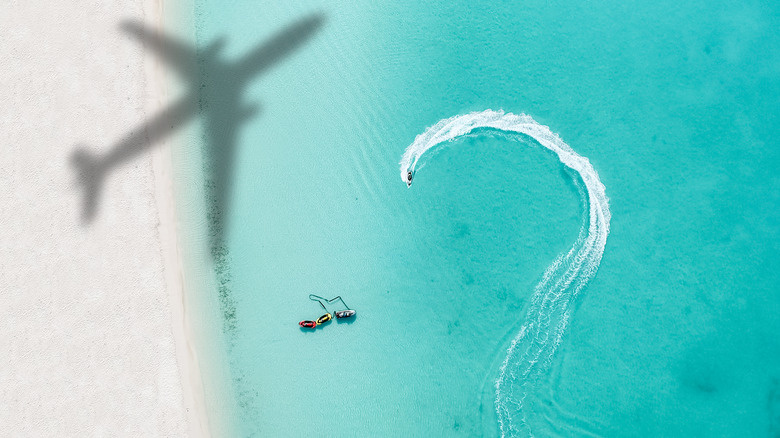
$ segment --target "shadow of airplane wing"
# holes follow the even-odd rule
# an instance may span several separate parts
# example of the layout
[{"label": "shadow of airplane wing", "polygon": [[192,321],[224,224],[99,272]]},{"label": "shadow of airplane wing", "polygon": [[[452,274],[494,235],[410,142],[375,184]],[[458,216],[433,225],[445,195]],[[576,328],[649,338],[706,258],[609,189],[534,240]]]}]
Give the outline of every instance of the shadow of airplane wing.
[{"label": "shadow of airplane wing", "polygon": [[169,36],[163,35],[146,27],[141,22],[129,20],[121,23],[122,29],[136,38],[147,48],[157,53],[161,60],[177,71],[186,80],[193,81],[196,72],[197,58],[197,54],[196,49],[184,42]]},{"label": "shadow of airplane wing", "polygon": [[247,80],[258,74],[263,70],[271,66],[290,52],[304,43],[321,27],[324,22],[324,16],[320,14],[315,14],[299,21],[277,34],[269,41],[251,52],[242,58],[238,63],[237,68],[239,80]]},{"label": "shadow of airplane wing", "polygon": [[84,191],[82,215],[82,223],[86,224],[92,221],[95,215],[107,172],[141,154],[168,136],[197,113],[197,101],[194,95],[189,95],[181,98],[140,126],[130,131],[106,153],[102,155],[96,155],[89,149],[82,145],[77,146],[71,155],[71,164],[75,168],[77,181]]}]

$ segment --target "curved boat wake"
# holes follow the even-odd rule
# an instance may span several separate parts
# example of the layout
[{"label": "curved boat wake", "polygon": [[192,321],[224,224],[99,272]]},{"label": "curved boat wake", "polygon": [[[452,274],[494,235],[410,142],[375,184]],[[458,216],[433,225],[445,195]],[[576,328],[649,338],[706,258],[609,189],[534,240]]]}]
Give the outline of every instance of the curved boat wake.
[{"label": "curved boat wake", "polygon": [[518,133],[531,137],[544,147],[554,152],[563,164],[577,173],[585,185],[589,209],[589,219],[587,228],[583,225],[578,239],[568,252],[560,256],[548,267],[533,294],[524,322],[508,349],[495,384],[495,405],[502,436],[533,435],[528,419],[528,415],[544,408],[531,406],[533,389],[540,378],[545,376],[568,323],[575,298],[597,271],[604,251],[611,217],[604,186],[587,158],[580,156],[547,127],[539,124],[526,114],[517,115],[500,111],[487,110],[441,120],[418,136],[404,153],[400,162],[401,179],[409,185],[420,157],[429,150],[459,137],[471,134],[477,129],[486,128],[514,134]]}]

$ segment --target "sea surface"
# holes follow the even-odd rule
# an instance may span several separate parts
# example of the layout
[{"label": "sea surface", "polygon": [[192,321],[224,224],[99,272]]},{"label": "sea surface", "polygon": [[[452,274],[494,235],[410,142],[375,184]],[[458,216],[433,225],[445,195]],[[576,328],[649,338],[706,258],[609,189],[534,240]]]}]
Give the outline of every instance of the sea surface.
[{"label": "sea surface", "polygon": [[[207,400],[212,415],[227,415],[238,436],[452,437],[457,436],[780,437],[780,7],[780,3],[763,1],[408,1],[194,1],[195,37],[202,51],[223,36],[222,59],[237,60],[304,19],[321,23],[296,45],[267,53],[273,60],[239,96],[258,110],[238,125],[230,181],[202,180],[192,188],[208,197],[212,183],[228,188],[217,215],[208,201],[192,221],[207,222],[223,236],[213,257],[215,334],[222,338],[228,399]],[[429,128],[456,117],[526,117],[551,136],[545,140],[503,124],[479,124],[434,146],[418,161],[410,188],[402,180],[402,154]],[[340,297],[358,313],[352,322],[333,321],[311,331],[296,324],[325,313],[309,294]],[[576,170],[544,142],[555,138],[593,168]],[[207,132],[191,140],[204,150],[214,147]],[[205,112],[215,93],[205,89],[201,110]]]}]

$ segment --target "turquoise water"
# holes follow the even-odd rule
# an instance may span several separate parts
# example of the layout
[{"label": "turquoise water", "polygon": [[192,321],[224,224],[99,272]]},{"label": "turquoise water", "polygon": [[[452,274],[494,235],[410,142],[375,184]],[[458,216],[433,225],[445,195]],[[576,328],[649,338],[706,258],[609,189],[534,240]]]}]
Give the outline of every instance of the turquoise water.
[{"label": "turquoise water", "polygon": [[[349,436],[500,436],[528,436],[778,436],[780,429],[780,154],[775,136],[780,120],[780,6],[769,2],[496,2],[475,6],[473,2],[277,2],[195,2],[197,41],[202,46],[225,35],[224,57],[239,57],[290,24],[318,12],[325,23],[311,39],[260,76],[243,98],[262,109],[240,130],[228,212],[223,212],[226,254],[216,275],[226,284],[221,310],[231,321],[223,326],[232,389],[238,408],[233,421],[240,436],[344,435]],[[556,347],[529,380],[522,377],[523,357],[503,367],[519,390],[496,410],[496,386],[511,343],[528,319],[535,289],[554,260],[570,250],[590,220],[593,201],[580,177],[533,138],[482,129],[423,156],[410,189],[400,179],[398,162],[415,137],[442,119],[489,109],[530,115],[591,163],[609,197],[610,229],[597,273],[569,303],[569,316]],[[313,332],[299,330],[297,321],[319,317],[321,310],[307,295],[342,296],[358,313],[354,323],[332,323]],[[506,427],[505,416],[517,418],[517,427]]]}]

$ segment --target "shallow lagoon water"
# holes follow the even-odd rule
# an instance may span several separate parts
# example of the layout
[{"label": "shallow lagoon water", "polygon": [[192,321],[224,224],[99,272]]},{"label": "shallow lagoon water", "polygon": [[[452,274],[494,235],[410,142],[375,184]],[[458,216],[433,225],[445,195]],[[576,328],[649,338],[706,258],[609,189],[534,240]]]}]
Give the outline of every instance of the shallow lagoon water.
[{"label": "shallow lagoon water", "polygon": [[[416,135],[443,118],[491,108],[531,115],[591,162],[605,185],[612,213],[611,231],[598,273],[576,301],[571,320],[545,379],[536,390],[547,403],[529,416],[529,427],[540,435],[663,436],[773,436],[780,432],[780,255],[780,152],[776,138],[780,101],[779,6],[766,2],[673,2],[526,2],[522,4],[457,2],[375,4],[371,2],[232,2],[196,1],[197,40],[203,45],[218,35],[226,35],[225,57],[237,56],[308,13],[322,13],[326,24],[312,40],[258,79],[245,100],[260,103],[262,112],[241,131],[231,209],[227,214],[230,288],[236,307],[236,329],[226,334],[231,377],[238,408],[234,421],[242,436],[285,436],[348,429],[347,436],[499,436],[493,385],[509,344],[522,323],[529,298],[550,262],[570,248],[587,218],[585,201],[555,156],[529,140],[521,144],[496,135],[459,139],[425,161],[410,190],[398,178],[398,160]],[[341,296],[359,313],[353,324],[334,322],[311,333],[302,332],[295,323],[318,316],[322,310],[307,295]]]}]

